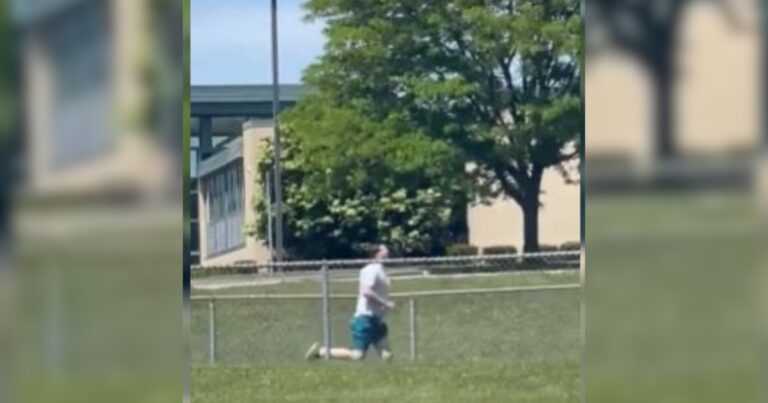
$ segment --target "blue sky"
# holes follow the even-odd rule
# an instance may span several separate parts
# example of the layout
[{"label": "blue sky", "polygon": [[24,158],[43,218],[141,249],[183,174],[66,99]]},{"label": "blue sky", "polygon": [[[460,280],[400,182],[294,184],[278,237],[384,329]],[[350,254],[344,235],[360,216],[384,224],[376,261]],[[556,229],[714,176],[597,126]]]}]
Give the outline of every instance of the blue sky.
[{"label": "blue sky", "polygon": [[[271,83],[270,10],[270,0],[191,0],[191,59],[191,81],[192,85],[209,84],[244,84]],[[301,5],[305,0],[278,0],[278,11],[280,79],[281,83],[300,83],[301,72],[321,54],[324,41],[321,24],[302,21],[304,15]]]}]

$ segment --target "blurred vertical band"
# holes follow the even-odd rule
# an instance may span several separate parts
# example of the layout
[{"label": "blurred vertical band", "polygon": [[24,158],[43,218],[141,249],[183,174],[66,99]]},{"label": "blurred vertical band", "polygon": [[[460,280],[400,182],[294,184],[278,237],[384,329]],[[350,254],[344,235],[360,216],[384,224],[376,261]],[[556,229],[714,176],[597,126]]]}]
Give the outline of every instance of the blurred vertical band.
[{"label": "blurred vertical band", "polygon": [[183,59],[182,63],[183,77],[182,81],[183,91],[182,99],[183,111],[182,115],[183,123],[183,155],[182,173],[183,185],[183,210],[182,214],[183,230],[183,285],[183,320],[182,324],[183,328],[182,336],[183,340],[183,363],[184,385],[183,399],[185,403],[191,401],[191,316],[189,299],[191,294],[191,255],[192,251],[191,242],[191,201],[186,195],[191,195],[191,177],[190,173],[191,161],[191,136],[190,71],[190,0],[183,0],[182,21],[183,45]]},{"label": "blurred vertical band", "polygon": [[15,61],[13,47],[13,33],[9,18],[9,5],[6,1],[0,4],[0,356],[5,357],[0,364],[0,402],[10,401],[12,394],[11,376],[13,359],[12,332],[14,318],[12,293],[14,286],[11,267],[10,206],[12,172],[14,149],[18,144],[16,110],[14,100],[17,94]]},{"label": "blurred vertical band", "polygon": [[[11,161],[12,150],[16,137],[14,131],[16,122],[15,115],[15,105],[14,101],[17,89],[15,85],[16,81],[14,71],[14,60],[12,46],[12,30],[9,19],[9,11],[7,2],[3,2],[0,6],[0,258],[3,263],[7,263],[9,236],[9,205],[10,201]],[[3,271],[8,268],[6,264],[0,264]]]},{"label": "blurred vertical band", "polygon": [[186,77],[183,67],[184,38],[182,24],[183,0],[18,0],[10,2],[13,46],[19,57],[9,59],[19,71],[17,105],[17,151],[13,153],[12,229],[14,237],[13,252],[17,282],[11,290],[3,281],[2,296],[14,295],[13,350],[16,354],[13,373],[14,400],[35,402],[58,401],[103,402],[179,400],[183,393],[183,288],[181,282],[184,260],[180,253],[186,228],[182,221],[185,153],[183,88]]},{"label": "blurred vertical band", "polygon": [[[191,134],[190,75],[190,0],[183,0],[183,32],[183,42],[181,46],[183,50],[182,73],[182,109],[182,121],[183,125],[182,134],[182,158],[183,195],[187,195],[191,193],[190,169],[191,163],[190,142]],[[191,274],[190,270],[191,262],[190,255],[191,251],[190,236],[191,231],[190,214],[191,209],[189,197],[183,197],[183,226],[184,230],[183,245],[183,283],[184,301],[188,300],[190,289],[190,278]]]},{"label": "blurred vertical band", "polygon": [[755,182],[762,174],[755,164],[761,157],[764,74],[761,59],[763,33],[760,5],[757,1],[617,0],[587,0],[586,59],[586,245],[590,253],[586,274],[586,400],[590,402],[631,402],[670,401],[687,402],[762,401],[764,338],[759,328],[765,317],[760,307],[766,270],[759,257],[765,241],[760,236]]}]

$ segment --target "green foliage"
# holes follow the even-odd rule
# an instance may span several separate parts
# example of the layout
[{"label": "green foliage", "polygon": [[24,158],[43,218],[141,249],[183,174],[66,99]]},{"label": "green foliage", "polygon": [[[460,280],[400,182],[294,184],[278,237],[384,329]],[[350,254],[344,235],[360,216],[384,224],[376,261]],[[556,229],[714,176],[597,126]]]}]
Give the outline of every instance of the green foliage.
[{"label": "green foliage", "polygon": [[[395,114],[382,121],[374,121],[356,108],[329,105],[311,96],[283,115],[281,129],[284,136],[284,155],[283,176],[287,251],[293,258],[330,258],[366,256],[365,245],[383,242],[389,244],[396,254],[415,255],[442,253],[443,245],[462,234],[462,223],[468,194],[461,160],[453,149],[445,143],[427,137],[407,126]],[[262,174],[270,173],[272,165],[271,147],[260,167]],[[261,234],[266,234],[266,221],[263,217],[256,230]],[[265,218],[266,204],[259,202],[257,207]]]},{"label": "green foliage", "polygon": [[555,252],[559,250],[558,246],[556,245],[547,244],[543,244],[539,246],[539,251],[542,252]]},{"label": "green foliage", "polygon": [[[544,2],[536,0],[488,0],[427,0],[413,3],[394,0],[361,1],[338,0],[309,0],[306,4],[309,19],[325,19],[328,39],[324,55],[305,72],[305,83],[318,95],[306,101],[357,112],[365,125],[378,125],[394,121],[401,129],[449,144],[459,150],[463,161],[474,164],[475,188],[487,197],[501,193],[523,206],[538,205],[542,173],[548,167],[562,168],[563,163],[578,157],[581,126],[580,87],[581,24],[580,3],[575,0],[555,0]],[[538,245],[537,234],[526,234],[526,250],[535,250]],[[539,211],[529,208],[525,212],[528,220]],[[347,131],[342,136],[359,136],[361,132]],[[320,125],[334,122],[315,122]]]},{"label": "green foliage", "polygon": [[516,254],[518,251],[516,247],[511,245],[509,246],[492,246],[483,248],[483,255],[499,255]]},{"label": "green foliage", "polygon": [[0,55],[2,62],[0,62],[0,153],[5,154],[6,148],[10,146],[15,116],[17,111],[16,104],[16,97],[18,90],[18,85],[15,79],[16,75],[13,66],[15,61],[14,56],[11,31],[9,20],[8,10],[4,7],[0,7]]},{"label": "green foliage", "polygon": [[580,250],[581,246],[580,242],[578,241],[570,241],[564,243],[560,246],[559,250],[564,251],[576,251]]},{"label": "green foliage", "polygon": [[[177,0],[149,0],[143,5],[147,7],[149,23],[147,28],[139,38],[140,53],[135,58],[136,68],[139,73],[140,85],[145,91],[145,99],[123,112],[126,126],[144,131],[159,139],[174,139],[182,128],[181,122],[177,117],[179,112],[177,106],[184,98],[184,80],[178,80],[178,74],[189,64],[182,60],[185,56],[177,49],[189,42],[189,20],[185,21],[185,10],[189,10],[188,0],[182,3]],[[183,73],[189,78],[189,71]]]},{"label": "green foliage", "polygon": [[475,246],[466,244],[455,244],[449,245],[446,249],[446,254],[449,256],[476,256],[479,252],[479,248]]}]

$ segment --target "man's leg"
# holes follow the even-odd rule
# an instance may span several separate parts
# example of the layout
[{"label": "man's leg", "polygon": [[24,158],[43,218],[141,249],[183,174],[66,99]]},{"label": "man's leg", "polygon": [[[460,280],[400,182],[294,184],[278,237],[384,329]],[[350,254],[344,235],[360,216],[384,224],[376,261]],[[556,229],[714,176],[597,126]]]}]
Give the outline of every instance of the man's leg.
[{"label": "man's leg", "polygon": [[[330,356],[332,359],[348,361],[358,361],[364,359],[364,354],[361,350],[344,348],[330,348]],[[324,358],[325,354],[325,349],[323,346],[319,351],[319,356]]]},{"label": "man's leg", "polygon": [[[365,358],[365,352],[373,342],[379,336],[371,325],[371,321],[370,317],[360,316],[358,317],[353,317],[350,323],[350,330],[353,348],[331,348],[329,354],[332,359],[351,361],[358,361]],[[320,343],[315,343],[309,350],[306,355],[308,360],[318,359],[325,356],[326,348],[320,345]]]},{"label": "man's leg", "polygon": [[[343,348],[330,348],[330,356],[332,359],[348,361],[358,361],[364,358],[364,354],[363,350]],[[324,357],[326,352],[326,348],[320,346],[320,343],[314,343],[306,353],[306,358],[309,360],[315,360]]]},{"label": "man's leg", "polygon": [[373,335],[374,346],[378,352],[381,359],[388,362],[393,358],[392,350],[389,343],[388,334],[388,327],[386,323],[382,320],[378,320],[375,325],[373,329]]},{"label": "man's leg", "polygon": [[392,350],[390,346],[388,338],[386,336],[378,342],[374,346],[378,353],[381,359],[388,362],[392,360],[393,356]]}]

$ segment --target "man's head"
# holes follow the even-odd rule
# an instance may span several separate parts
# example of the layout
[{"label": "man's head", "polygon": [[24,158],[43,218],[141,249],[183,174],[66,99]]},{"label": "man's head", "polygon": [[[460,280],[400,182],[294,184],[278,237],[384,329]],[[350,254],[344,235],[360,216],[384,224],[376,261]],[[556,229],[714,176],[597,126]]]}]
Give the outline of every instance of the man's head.
[{"label": "man's head", "polygon": [[374,255],[374,259],[377,261],[381,261],[386,260],[389,256],[389,251],[387,247],[385,245],[381,244],[376,249]]}]

